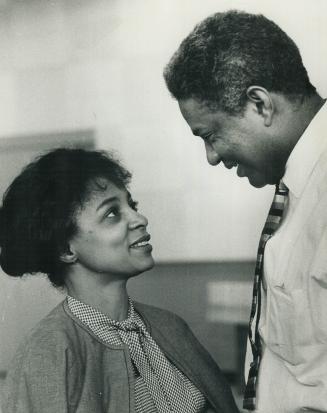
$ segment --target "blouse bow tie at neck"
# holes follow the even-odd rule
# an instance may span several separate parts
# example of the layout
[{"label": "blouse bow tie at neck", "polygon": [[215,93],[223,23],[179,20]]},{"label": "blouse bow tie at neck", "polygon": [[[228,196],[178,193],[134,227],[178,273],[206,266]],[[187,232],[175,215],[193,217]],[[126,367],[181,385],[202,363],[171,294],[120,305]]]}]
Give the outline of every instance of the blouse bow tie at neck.
[{"label": "blouse bow tie at neck", "polygon": [[127,333],[131,332],[135,332],[139,334],[146,335],[146,333],[145,326],[137,320],[133,304],[130,298],[129,299],[128,317],[124,320],[120,321],[109,319],[106,320],[106,323],[110,325],[111,327],[123,332]]},{"label": "blouse bow tie at neck", "polygon": [[145,334],[145,330],[143,326],[137,323],[135,320],[131,319],[127,319],[120,322],[116,322],[112,324],[119,330],[121,330],[125,332],[135,332]]}]

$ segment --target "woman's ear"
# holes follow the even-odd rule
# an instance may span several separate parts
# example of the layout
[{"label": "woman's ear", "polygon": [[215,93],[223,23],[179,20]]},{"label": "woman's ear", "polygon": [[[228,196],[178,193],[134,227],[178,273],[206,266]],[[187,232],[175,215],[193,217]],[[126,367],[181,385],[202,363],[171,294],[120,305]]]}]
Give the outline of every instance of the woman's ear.
[{"label": "woman's ear", "polygon": [[60,255],[60,260],[65,263],[70,264],[72,264],[76,262],[77,260],[77,256],[75,252],[69,244],[68,244],[65,249]]},{"label": "woman's ear", "polygon": [[264,125],[268,127],[271,126],[273,116],[274,112],[274,107],[272,99],[270,94],[265,88],[258,86],[250,86],[247,90],[247,96],[250,101],[255,105],[257,112],[262,117],[264,121]]}]

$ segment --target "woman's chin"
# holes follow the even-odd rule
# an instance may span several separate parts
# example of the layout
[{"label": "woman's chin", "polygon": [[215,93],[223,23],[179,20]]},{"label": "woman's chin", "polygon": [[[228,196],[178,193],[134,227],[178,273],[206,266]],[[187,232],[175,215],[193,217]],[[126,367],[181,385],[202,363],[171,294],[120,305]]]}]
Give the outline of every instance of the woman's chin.
[{"label": "woman's chin", "polygon": [[149,259],[149,261],[145,267],[142,272],[148,271],[149,270],[153,268],[155,264],[155,262],[152,256]]},{"label": "woman's chin", "polygon": [[134,270],[136,271],[130,274],[130,278],[135,277],[142,274],[142,273],[146,272],[150,270],[154,267],[155,263],[155,262],[152,256],[149,258],[147,263],[143,263],[145,264],[139,267],[141,268]]}]

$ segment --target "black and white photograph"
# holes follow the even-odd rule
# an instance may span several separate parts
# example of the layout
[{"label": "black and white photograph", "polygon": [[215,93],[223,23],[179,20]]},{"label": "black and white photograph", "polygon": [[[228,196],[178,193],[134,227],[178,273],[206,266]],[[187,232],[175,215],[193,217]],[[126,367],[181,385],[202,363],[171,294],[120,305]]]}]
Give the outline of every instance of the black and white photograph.
[{"label": "black and white photograph", "polygon": [[0,0],[0,413],[327,413],[327,85],[327,0]]}]

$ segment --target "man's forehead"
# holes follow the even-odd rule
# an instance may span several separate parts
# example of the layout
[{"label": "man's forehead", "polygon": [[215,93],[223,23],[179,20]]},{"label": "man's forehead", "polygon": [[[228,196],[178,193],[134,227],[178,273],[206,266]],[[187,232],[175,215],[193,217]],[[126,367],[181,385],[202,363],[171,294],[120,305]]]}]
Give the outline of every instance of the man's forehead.
[{"label": "man's forehead", "polygon": [[193,115],[199,112],[201,112],[205,111],[205,104],[204,104],[197,100],[193,98],[189,98],[187,99],[179,100],[178,102],[180,109],[183,114],[189,115]]},{"label": "man's forehead", "polygon": [[208,122],[214,121],[216,113],[212,111],[207,107],[205,103],[202,103],[195,99],[191,98],[184,100],[178,102],[180,110],[184,118],[191,128],[194,135],[199,135],[202,130],[208,126]]}]

